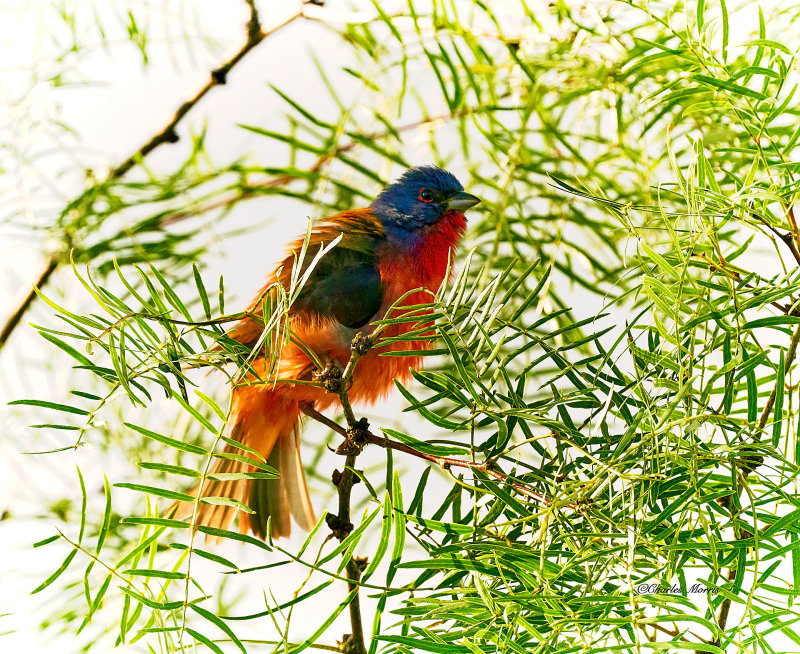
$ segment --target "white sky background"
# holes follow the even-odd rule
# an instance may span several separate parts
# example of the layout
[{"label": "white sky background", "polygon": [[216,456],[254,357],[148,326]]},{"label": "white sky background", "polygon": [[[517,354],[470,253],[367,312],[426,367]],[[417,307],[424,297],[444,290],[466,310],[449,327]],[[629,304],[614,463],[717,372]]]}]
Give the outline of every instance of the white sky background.
[{"label": "white sky background", "polygon": [[[244,0],[177,0],[170,5],[178,13],[196,17],[185,25],[186,34],[210,36],[223,46],[213,52],[198,42],[189,50],[176,43],[177,33],[171,32],[171,46],[151,48],[151,65],[143,69],[138,51],[120,37],[107,53],[100,49],[80,67],[80,77],[96,84],[41,94],[24,94],[26,76],[32,66],[40,66],[43,74],[54,69],[47,61],[52,35],[64,39],[63,26],[47,22],[54,15],[44,0],[18,1],[0,5],[0,106],[17,105],[8,115],[0,115],[0,130],[10,125],[21,153],[37,151],[51,138],[31,122],[38,116],[57,113],[80,134],[80,141],[63,135],[60,147],[38,160],[36,178],[18,177],[10,153],[0,153],[7,174],[0,176],[0,218],[11,212],[7,184],[18,190],[45,181],[53,186],[52,202],[32,205],[28,223],[47,225],[53,212],[80,190],[80,179],[58,178],[68,156],[99,171],[122,160],[165,124],[177,106],[203,85],[209,72],[241,45],[247,12]],[[207,146],[213,158],[224,162],[251,151],[253,162],[278,163],[284,160],[273,143],[237,127],[237,122],[281,129],[286,107],[268,87],[267,81],[302,101],[329,103],[308,53],[313,47],[342,91],[354,83],[337,70],[352,56],[336,34],[314,22],[298,22],[260,45],[230,74],[227,85],[214,89],[181,124],[178,132],[185,137],[191,127],[198,131],[205,122],[209,128]],[[35,515],[44,498],[79,497],[74,465],[79,463],[91,492],[104,470],[130,470],[127,462],[86,449],[74,453],[35,457],[20,454],[18,444],[31,414],[6,408],[7,401],[24,397],[59,400],[53,389],[63,389],[72,375],[65,357],[60,357],[31,329],[20,329],[0,359],[0,509],[16,515]],[[31,551],[30,542],[55,533],[47,521],[0,521],[0,617],[0,635],[0,652],[75,652],[76,640],[40,633],[39,626],[58,583],[37,597],[28,594],[58,565],[66,550],[52,547]],[[225,239],[207,255],[204,279],[213,280],[224,273],[229,309],[242,305],[255,293],[288,239],[303,231],[308,209],[283,198],[268,197],[241,203],[219,228],[219,234],[269,220],[269,224],[245,235]],[[0,227],[0,321],[15,307],[42,265],[42,244],[13,224]],[[343,584],[334,584],[318,601],[302,607],[293,622],[293,641],[301,640],[344,596]],[[82,299],[70,270],[63,269],[48,289],[69,304],[79,307]],[[259,578],[285,597],[297,587],[298,569],[280,568]],[[297,10],[294,1],[274,0],[260,2],[262,24],[267,28]],[[148,166],[166,171],[185,151],[186,142],[163,146],[147,158]],[[172,20],[160,20],[158,8],[151,8],[152,25],[141,25],[157,41]],[[754,14],[746,13],[732,23],[731,43],[752,27]],[[25,320],[46,323],[50,312],[39,303]],[[228,545],[220,552],[245,566],[240,547]],[[329,632],[338,638],[350,628],[345,614]],[[83,19],[86,42],[98,41],[89,19]],[[66,444],[61,435],[31,449],[45,449]],[[99,1],[101,11],[122,11],[121,3]],[[125,493],[114,490],[115,509],[125,505]],[[377,407],[373,412],[397,416],[396,408]],[[327,18],[346,5],[330,1]],[[261,610],[260,588],[256,588],[253,611]],[[404,418],[404,430],[412,434],[415,426]],[[138,15],[146,3],[129,3]],[[271,637],[264,621],[260,638]],[[313,498],[319,512],[322,508],[319,496]],[[115,617],[113,609],[105,608],[106,616]],[[376,452],[371,460],[380,461],[383,454]],[[107,21],[119,29],[119,19]],[[243,603],[239,613],[249,612]]]}]

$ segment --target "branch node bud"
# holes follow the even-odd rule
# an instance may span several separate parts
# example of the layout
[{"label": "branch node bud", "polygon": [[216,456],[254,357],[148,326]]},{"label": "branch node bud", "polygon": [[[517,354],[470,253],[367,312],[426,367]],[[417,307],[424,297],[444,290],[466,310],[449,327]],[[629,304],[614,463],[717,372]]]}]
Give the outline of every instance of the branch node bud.
[{"label": "branch node bud", "polygon": [[351,343],[350,349],[359,356],[363,356],[369,352],[374,345],[373,339],[369,336],[361,332],[356,334]]},{"label": "branch node bud", "polygon": [[227,82],[227,75],[228,71],[225,67],[216,69],[211,72],[211,77],[214,84],[221,85],[225,85]]},{"label": "branch node bud", "polygon": [[343,368],[340,362],[335,359],[331,359],[324,369],[313,373],[312,377],[314,381],[321,383],[327,392],[339,394],[342,387],[342,378]]},{"label": "branch node bud", "polygon": [[342,455],[357,455],[361,452],[368,441],[369,431],[369,424],[366,418],[361,418],[356,422],[355,426],[348,429],[346,438],[337,449],[336,453]]},{"label": "branch node bud", "polygon": [[330,528],[333,535],[340,541],[347,537],[347,536],[354,528],[352,523],[341,519],[338,515],[329,513],[326,516],[326,525]]}]

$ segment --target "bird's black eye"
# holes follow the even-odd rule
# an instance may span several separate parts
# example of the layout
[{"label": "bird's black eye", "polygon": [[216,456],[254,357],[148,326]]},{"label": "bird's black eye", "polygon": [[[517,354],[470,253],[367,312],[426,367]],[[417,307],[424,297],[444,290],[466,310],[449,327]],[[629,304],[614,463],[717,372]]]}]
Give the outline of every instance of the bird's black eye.
[{"label": "bird's black eye", "polygon": [[428,203],[432,202],[434,198],[433,192],[430,189],[422,187],[419,192],[419,200]]}]

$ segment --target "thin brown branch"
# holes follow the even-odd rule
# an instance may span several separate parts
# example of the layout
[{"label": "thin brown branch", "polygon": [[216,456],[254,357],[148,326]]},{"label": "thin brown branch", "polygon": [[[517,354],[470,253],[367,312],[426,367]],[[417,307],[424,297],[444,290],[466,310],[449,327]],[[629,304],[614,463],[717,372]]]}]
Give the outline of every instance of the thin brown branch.
[{"label": "thin brown branch", "polygon": [[[735,282],[739,283],[743,282],[742,274],[738,270],[731,268],[731,265],[725,261],[716,262],[704,254],[693,254],[694,260],[706,264],[711,273],[718,272],[723,274]],[[791,305],[783,305],[776,301],[771,301],[770,304],[786,315],[794,315],[794,311]],[[768,291],[758,289],[751,284],[747,283],[743,283],[743,287],[753,292],[754,297]]]},{"label": "thin brown branch", "polygon": [[[681,641],[686,642],[693,642],[683,636],[679,636],[680,631],[676,628],[672,630],[668,629],[657,623],[653,623],[649,625],[656,631],[659,631],[673,638],[677,638]],[[687,632],[690,633],[702,642],[706,642],[704,639],[691,632]],[[645,625],[638,624],[639,628],[646,634]],[[651,642],[656,642],[655,635],[651,638]]]},{"label": "thin brown branch", "polygon": [[[337,360],[332,360],[325,369],[314,376],[315,381],[322,383],[328,392],[335,393],[341,402],[349,429],[345,430],[346,440],[336,452],[346,455],[344,471],[334,470],[332,480],[338,491],[338,514],[328,514],[327,523],[335,537],[342,542],[353,529],[350,506],[352,486],[359,480],[354,471],[357,458],[363,448],[359,436],[364,430],[364,421],[356,420],[350,404],[347,392],[359,358],[369,349],[358,346],[362,341],[366,344],[370,343],[369,338],[358,335],[353,342],[351,358],[344,369]],[[348,654],[366,654],[367,650],[365,644],[359,593],[361,576],[367,564],[367,559],[351,555],[346,565],[348,590],[351,597],[348,606],[351,622],[351,634],[345,634],[339,648]]]},{"label": "thin brown branch", "polygon": [[[788,206],[784,205],[791,229],[791,237],[793,245],[793,254],[797,252],[800,247],[800,230],[799,230],[793,206]],[[800,263],[800,259],[795,255],[796,260]]]},{"label": "thin brown branch", "polygon": [[109,173],[108,180],[120,178],[151,152],[165,143],[174,143],[180,140],[176,132],[176,127],[189,112],[196,105],[214,88],[227,83],[227,77],[232,69],[266,38],[303,16],[303,11],[298,12],[281,23],[268,30],[262,29],[257,10],[253,0],[247,0],[250,10],[250,18],[247,24],[247,38],[243,46],[229,59],[210,73],[209,80],[195,94],[180,105],[172,117],[163,128]]},{"label": "thin brown branch", "polygon": [[[767,423],[776,398],[777,388],[777,384],[784,382],[781,380],[776,380],[776,384],[769,397],[767,403],[759,421],[758,428],[755,437],[757,442],[759,439]],[[798,327],[793,334],[784,362],[785,369],[788,370],[789,366],[793,363],[797,353],[798,344],[800,343],[800,327]],[[755,469],[753,467],[750,472]]]},{"label": "thin brown branch", "polygon": [[[219,209],[229,208],[241,201],[255,197],[267,189],[281,187],[299,179],[300,175],[284,174],[248,186],[242,189],[196,207],[167,214],[161,218],[160,225],[166,227],[186,219],[200,215]],[[325,164],[339,155],[354,147],[355,143],[348,143],[328,153],[320,156],[306,172],[313,174],[319,171]]]},{"label": "thin brown branch", "polygon": [[[104,183],[117,179],[123,176],[149,154],[163,144],[177,142],[179,138],[175,129],[181,121],[202,98],[215,87],[226,83],[228,74],[246,55],[267,38],[304,15],[302,10],[267,31],[262,28],[254,0],[245,0],[250,9],[250,17],[247,24],[247,38],[243,46],[229,59],[210,73],[210,79],[190,98],[181,104],[164,127],[118,165],[110,171]],[[16,328],[32,305],[37,295],[32,288],[18,307],[7,319],[0,332],[0,352]],[[33,285],[40,289],[46,285],[62,261],[61,257],[52,253]]]},{"label": "thin brown branch", "polygon": [[[353,596],[349,604],[349,609],[352,633],[345,637],[344,648],[349,654],[366,654],[366,649],[362,623],[359,591],[361,576],[366,566],[367,559],[352,556],[346,565],[348,590]],[[357,454],[350,454],[345,463],[345,470],[338,483],[340,504],[339,519],[350,522],[350,492],[355,479],[353,471]]]},{"label": "thin brown branch", "polygon": [[46,285],[52,275],[58,267],[58,261],[55,257],[51,257],[28,293],[18,306],[12,313],[7,320],[0,333],[0,352],[8,341],[13,332],[20,323],[23,317],[33,303],[36,297],[36,293],[34,288],[41,288]]},{"label": "thin brown branch", "polygon": [[[729,614],[731,603],[730,598],[724,598],[718,615],[717,622],[721,633],[725,631]],[[727,581],[730,582],[736,578],[737,570],[736,566],[728,569],[727,577]],[[720,638],[718,638],[712,643],[719,647]]]},{"label": "thin brown branch", "polygon": [[[788,247],[797,263],[800,264],[800,251],[797,246],[796,241],[792,233],[785,234],[774,227],[766,218],[755,212],[749,211],[750,215],[757,219],[760,223],[766,227]],[[795,224],[792,229],[796,228]],[[793,221],[793,213],[792,215],[792,223]]]},{"label": "thin brown branch", "polygon": [[787,246],[791,252],[796,262],[800,265],[800,251],[797,246],[795,240],[791,234],[776,233],[778,236]]},{"label": "thin brown branch", "polygon": [[[396,451],[402,452],[435,464],[446,471],[452,468],[460,468],[476,470],[502,483],[509,482],[517,492],[546,505],[550,505],[550,500],[541,494],[518,482],[510,480],[508,476],[494,469],[489,462],[480,463],[456,458],[433,455],[422,452],[412,447],[385,437],[380,437],[366,430],[362,435],[365,444],[371,444]],[[348,439],[348,430],[306,404],[302,406],[303,412],[310,417],[327,426],[337,433]]]},{"label": "thin brown branch", "polygon": [[[287,173],[254,183],[211,201],[193,208],[167,214],[161,218],[160,225],[167,226],[186,219],[220,209],[228,208],[240,202],[257,196],[264,190],[280,187],[301,179],[306,179],[307,175],[317,173],[329,162],[359,145],[360,140],[353,140],[342,144],[319,156],[309,168],[304,169],[304,176]],[[459,117],[467,113],[467,109],[453,114],[444,114],[415,121],[398,127],[392,132],[401,133],[414,130],[441,121]],[[387,130],[362,135],[360,139],[372,141],[384,138],[391,133]]]}]

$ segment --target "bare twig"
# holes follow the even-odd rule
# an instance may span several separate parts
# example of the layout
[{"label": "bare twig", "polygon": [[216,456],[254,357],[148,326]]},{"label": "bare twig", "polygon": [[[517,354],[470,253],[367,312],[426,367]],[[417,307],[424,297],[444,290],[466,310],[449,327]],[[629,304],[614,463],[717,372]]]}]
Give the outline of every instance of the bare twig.
[{"label": "bare twig", "polygon": [[[464,468],[478,471],[502,483],[509,482],[517,492],[546,505],[550,505],[550,500],[541,494],[518,482],[510,480],[508,476],[494,469],[489,462],[480,463],[456,458],[433,455],[422,452],[412,447],[385,437],[379,437],[366,430],[362,435],[365,444],[373,444],[388,449],[405,453],[435,464],[445,470],[452,468]],[[327,426],[344,437],[348,439],[348,430],[322,414],[309,405],[303,405],[302,410],[310,417]]]},{"label": "bare twig", "polygon": [[784,233],[774,227],[766,218],[751,210],[750,215],[755,218],[777,236],[789,249],[797,263],[800,264],[800,251],[797,245],[795,236],[797,227],[794,220],[794,214],[790,211],[790,220],[792,227],[792,233]]},{"label": "bare twig", "polygon": [[[281,23],[267,30],[262,28],[254,0],[245,0],[250,8],[250,17],[247,24],[247,38],[243,46],[229,59],[210,73],[210,79],[192,97],[181,104],[164,127],[118,165],[111,170],[103,183],[107,183],[123,176],[151,152],[163,144],[177,142],[179,138],[175,128],[196,104],[210,91],[215,87],[226,83],[229,72],[252,50],[267,38],[296,20],[304,16],[303,9]],[[33,303],[37,295],[32,288],[14,312],[9,316],[0,332],[0,352],[9,338]],[[40,289],[46,285],[62,262],[62,257],[57,254],[51,254],[33,285]]]},{"label": "bare twig", "polygon": [[22,301],[9,317],[0,333],[0,351],[1,351],[15,329],[36,298],[36,293],[33,287],[40,288],[46,284],[59,265],[58,259],[51,257],[28,293]]},{"label": "bare twig", "polygon": [[298,12],[279,24],[268,30],[262,29],[257,10],[253,0],[246,0],[250,10],[250,18],[247,24],[247,38],[243,46],[228,60],[210,73],[209,80],[192,97],[181,104],[167,124],[157,133],[125,160],[110,172],[108,179],[116,179],[122,177],[142,159],[155,149],[166,143],[174,143],[180,140],[175,130],[178,124],[194,106],[198,104],[207,93],[217,86],[227,84],[227,76],[234,67],[252,50],[266,38],[303,16],[303,11]]}]

